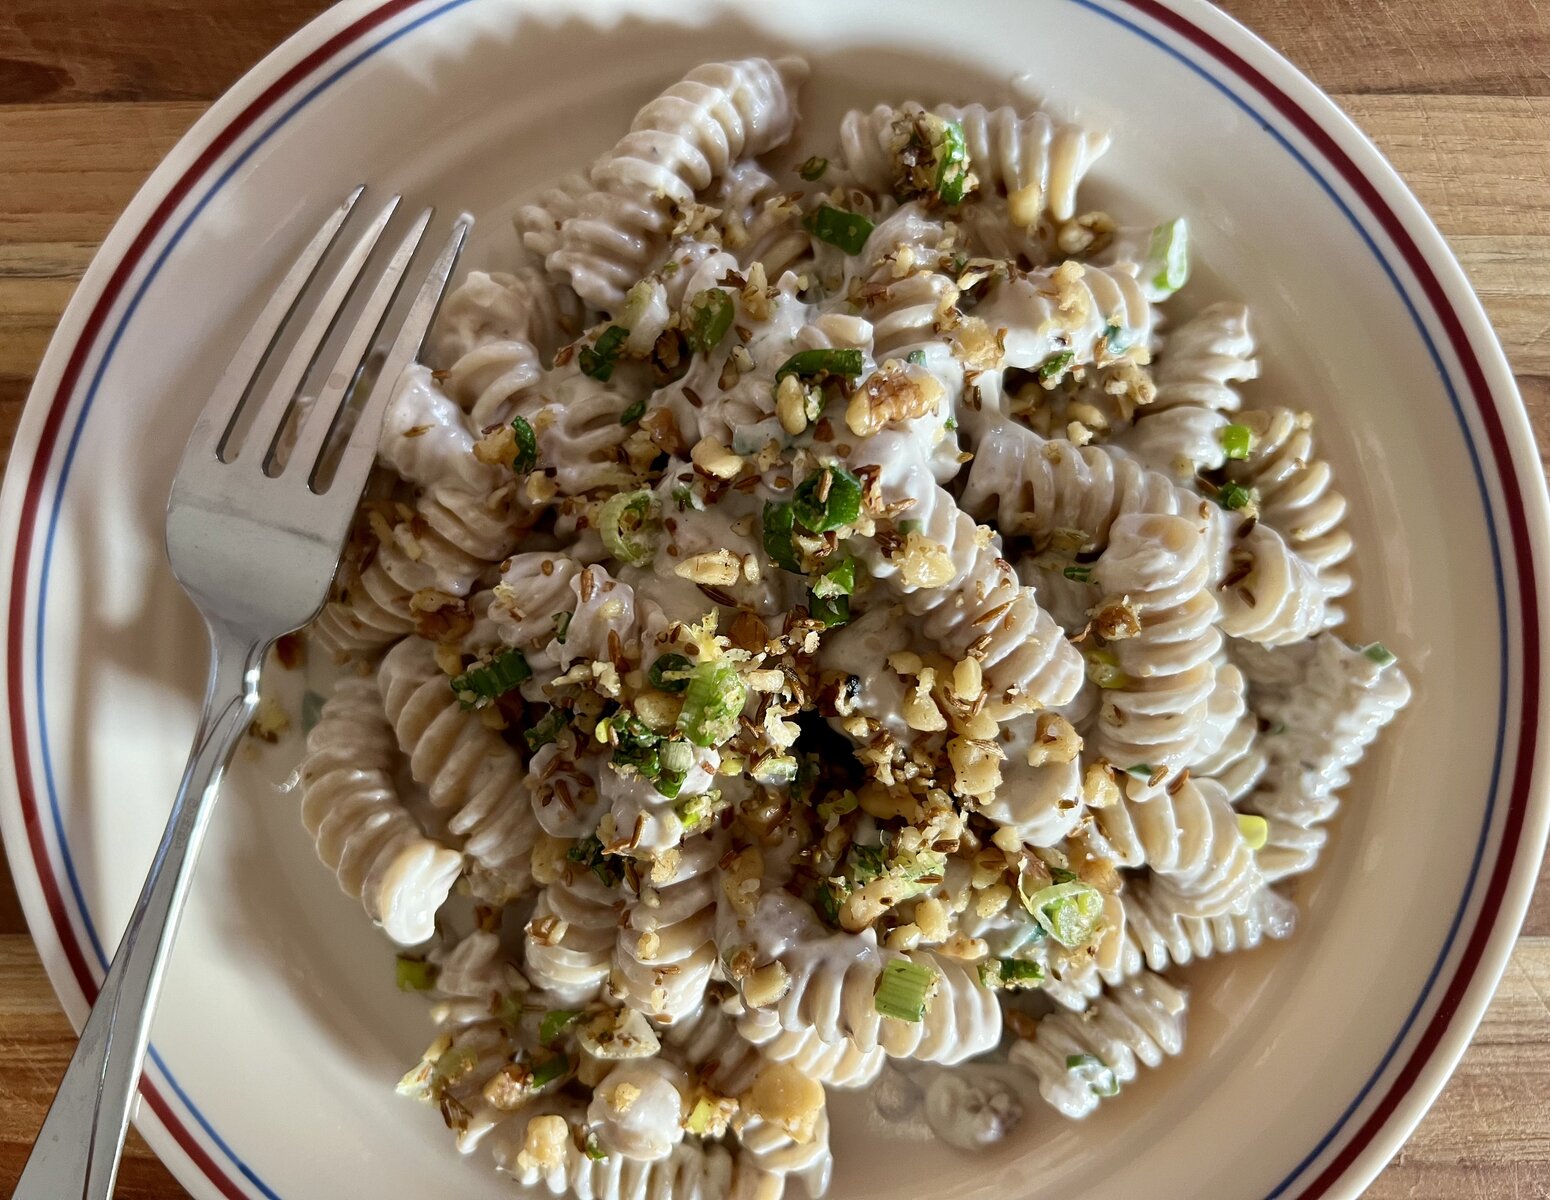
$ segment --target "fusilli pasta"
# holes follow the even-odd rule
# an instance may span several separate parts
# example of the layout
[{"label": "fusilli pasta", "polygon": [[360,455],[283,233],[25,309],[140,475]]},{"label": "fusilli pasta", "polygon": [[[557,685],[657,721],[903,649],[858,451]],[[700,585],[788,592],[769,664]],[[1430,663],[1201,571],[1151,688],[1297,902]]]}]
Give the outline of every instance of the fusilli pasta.
[{"label": "fusilli pasta", "polygon": [[[398,1089],[437,1108],[464,1151],[482,1144],[526,1190],[589,1200],[773,1200],[830,1186],[829,1087],[917,1094],[938,1136],[970,1152],[1016,1133],[1033,1090],[1073,1119],[1182,1046],[1186,993],[1176,980],[1197,960],[1290,936],[1297,910],[1276,882],[1312,868],[1350,770],[1410,695],[1390,652],[1337,637],[1351,580],[1346,508],[1302,414],[1254,395],[1260,358],[1244,303],[1172,301],[1190,274],[1186,221],[1127,225],[1081,201],[1108,137],[1034,109],[902,102],[846,115],[837,141],[796,140],[801,61],[752,58],[699,66],[658,96],[590,167],[517,206],[510,272],[471,271],[441,313],[428,358],[399,381],[339,587],[311,634],[340,658],[381,659],[375,678],[344,678],[323,712],[301,770],[303,816],[321,857],[393,939],[425,946],[399,958],[399,984],[426,992],[438,1036]],[[965,1066],[1003,1045],[1012,1060]]]}]

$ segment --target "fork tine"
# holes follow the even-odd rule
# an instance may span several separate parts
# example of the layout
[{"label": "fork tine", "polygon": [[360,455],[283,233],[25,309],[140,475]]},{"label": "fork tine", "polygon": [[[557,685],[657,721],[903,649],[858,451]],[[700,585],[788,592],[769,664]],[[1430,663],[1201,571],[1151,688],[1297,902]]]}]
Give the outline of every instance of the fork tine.
[{"label": "fork tine", "polygon": [[[359,494],[375,458],[386,408],[400,376],[417,354],[434,319],[474,219],[465,215],[458,220],[434,262],[383,362],[344,449],[329,490],[339,490],[353,501]],[[318,468],[315,464],[312,478],[315,484]]]},{"label": "fork tine", "polygon": [[295,342],[256,411],[243,442],[234,456],[228,443],[221,448],[228,461],[235,457],[251,467],[267,470],[274,456],[275,446],[304,379],[316,361],[322,346],[337,324],[347,303],[360,281],[367,262],[401,199],[396,195],[391,197],[353,244],[345,260],[334,273],[299,332]]},{"label": "fork tine", "polygon": [[421,213],[399,245],[368,299],[337,358],[323,388],[305,419],[295,444],[288,457],[288,463],[305,464],[310,471],[340,419],[344,399],[350,390],[370,349],[382,332],[382,321],[401,288],[410,262],[421,243],[434,211],[428,207]]},{"label": "fork tine", "polygon": [[254,378],[267,358],[281,326],[288,318],[366,188],[361,184],[351,192],[321,226],[284,276],[223,373],[208,403],[196,421],[190,442],[190,452],[197,445],[205,447],[205,454],[216,455],[221,453]]}]

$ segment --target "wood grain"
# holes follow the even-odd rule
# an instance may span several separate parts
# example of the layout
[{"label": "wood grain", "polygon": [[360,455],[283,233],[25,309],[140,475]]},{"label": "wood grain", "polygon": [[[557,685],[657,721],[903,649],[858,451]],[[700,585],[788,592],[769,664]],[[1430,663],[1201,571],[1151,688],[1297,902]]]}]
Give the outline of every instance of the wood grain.
[{"label": "wood grain", "polygon": [[[1445,233],[1486,305],[1518,376],[1542,456],[1550,460],[1550,8],[1545,0],[1367,0],[1231,0],[1227,9],[1310,73],[1383,149]],[[315,0],[0,0],[0,463],[5,462],[29,383],[55,324],[93,251],[148,172],[210,101],[279,40],[326,5]],[[1511,967],[1465,1062],[1407,1146],[1368,1193],[1370,1200],[1550,1200],[1550,878],[1542,878]],[[8,1195],[71,1046],[71,1038],[28,942],[8,877],[0,871],[0,1063],[0,1195]],[[138,1139],[133,1137],[117,1195],[135,1200],[167,1200],[184,1195]]]},{"label": "wood grain", "polygon": [[0,11],[0,104],[188,100],[208,102],[216,97],[271,48],[329,5],[321,0],[9,0]]}]

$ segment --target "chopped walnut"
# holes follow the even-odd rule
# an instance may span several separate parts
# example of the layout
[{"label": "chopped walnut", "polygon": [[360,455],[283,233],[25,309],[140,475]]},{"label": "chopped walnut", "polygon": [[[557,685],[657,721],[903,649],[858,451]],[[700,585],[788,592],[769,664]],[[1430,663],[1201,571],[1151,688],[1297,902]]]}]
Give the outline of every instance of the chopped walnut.
[{"label": "chopped walnut", "polygon": [[522,1170],[545,1174],[561,1169],[566,1161],[566,1148],[569,1142],[569,1126],[563,1118],[557,1115],[546,1115],[532,1118],[527,1125],[523,1147],[517,1157],[517,1166]]},{"label": "chopped walnut", "polygon": [[986,371],[999,370],[1005,353],[1005,330],[994,330],[981,318],[970,315],[962,318],[954,332],[951,344],[952,355],[968,367]]},{"label": "chopped walnut", "polygon": [[978,798],[989,798],[1001,784],[1001,763],[1003,755],[997,744],[985,740],[956,737],[949,741],[947,747],[949,759],[954,772],[953,789],[959,795]]},{"label": "chopped walnut", "polygon": [[1091,319],[1092,294],[1083,281],[1086,271],[1082,264],[1068,259],[1055,269],[1052,277],[1056,292],[1057,320],[1062,327],[1073,332],[1081,330]]},{"label": "chopped walnut", "polygon": [[958,572],[946,546],[917,532],[907,534],[903,547],[894,557],[899,567],[901,577],[910,587],[923,588],[942,587],[951,582]]},{"label": "chopped walnut", "polygon": [[945,393],[940,381],[923,367],[890,359],[870,375],[853,394],[848,404],[845,418],[847,426],[853,434],[864,437],[874,434],[889,425],[931,415],[937,411]]},{"label": "chopped walnut", "polygon": [[1118,803],[1121,794],[1119,787],[1106,765],[1101,763],[1093,763],[1087,767],[1083,780],[1083,799],[1088,808],[1106,808]]},{"label": "chopped walnut", "polygon": [[939,948],[938,952],[945,956],[971,962],[980,960],[988,956],[989,951],[987,943],[984,939],[969,936],[960,931],[956,931]]},{"label": "chopped walnut", "polygon": [[777,1002],[790,990],[791,976],[786,967],[779,962],[773,962],[755,969],[743,980],[742,989],[743,999],[748,1006],[754,1008],[766,1007]]},{"label": "chopped walnut", "polygon": [[1036,767],[1048,764],[1063,764],[1071,762],[1081,750],[1084,741],[1067,719],[1058,713],[1040,713],[1036,721],[1034,737],[1027,753],[1027,764]]},{"label": "chopped walnut", "polygon": [[677,564],[674,568],[675,574],[696,583],[723,587],[736,583],[742,575],[743,562],[737,554],[726,548],[695,555]]},{"label": "chopped walnut", "polygon": [[783,431],[790,436],[798,436],[808,427],[808,390],[794,374],[783,377],[776,388],[776,412]]},{"label": "chopped walnut", "polygon": [[922,732],[935,732],[947,729],[947,721],[931,694],[935,679],[935,671],[929,668],[923,668],[919,675],[917,683],[906,695],[903,706],[903,714],[906,724],[912,729]]},{"label": "chopped walnut", "polygon": [[919,929],[922,942],[933,944],[943,942],[949,935],[949,924],[947,907],[939,900],[934,898],[928,898],[917,903],[914,915],[914,922]]},{"label": "chopped walnut", "polygon": [[810,1141],[825,1104],[824,1086],[790,1063],[771,1062],[762,1069],[749,1091],[739,1098],[745,1113],[761,1118],[783,1131],[795,1141],[804,1144]]},{"label": "chopped walnut", "polygon": [[519,452],[514,428],[509,424],[500,424],[493,427],[473,445],[473,455],[478,461],[487,465],[511,465],[515,460]]},{"label": "chopped walnut", "polygon": [[726,448],[719,440],[705,436],[693,448],[690,456],[695,465],[707,474],[717,479],[728,480],[735,478],[743,466],[743,459]]},{"label": "chopped walnut", "polygon": [[1117,227],[1113,218],[1107,212],[1093,211],[1078,216],[1061,224],[1056,232],[1056,245],[1064,255],[1071,256],[1099,253],[1112,242]]},{"label": "chopped walnut", "polygon": [[752,916],[756,908],[764,870],[763,856],[757,847],[750,846],[738,851],[723,865],[721,881],[723,891],[735,912],[744,917]]},{"label": "chopped walnut", "polygon": [[1142,630],[1140,619],[1128,595],[1105,598],[1092,612],[1094,631],[1107,641],[1123,640],[1137,636]]}]

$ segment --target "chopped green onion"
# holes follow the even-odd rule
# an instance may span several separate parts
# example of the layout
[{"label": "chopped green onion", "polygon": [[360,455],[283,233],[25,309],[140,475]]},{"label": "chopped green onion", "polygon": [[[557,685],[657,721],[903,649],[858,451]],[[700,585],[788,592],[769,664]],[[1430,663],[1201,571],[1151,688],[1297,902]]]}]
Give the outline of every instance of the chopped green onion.
[{"label": "chopped green onion", "polygon": [[1138,763],[1124,769],[1126,774],[1138,779],[1149,781],[1153,772],[1153,768],[1149,764],[1143,763]]},{"label": "chopped green onion", "polygon": [[673,771],[662,767],[652,781],[654,789],[661,795],[668,799],[676,799],[680,793],[688,773],[684,771]]},{"label": "chopped green onion", "polygon": [[545,1013],[540,1023],[539,1036],[543,1044],[553,1043],[573,1024],[583,1015],[580,1011],[568,1010],[552,1010]]},{"label": "chopped green onion", "polygon": [[525,1011],[521,1002],[517,997],[509,993],[499,993],[492,1002],[490,1015],[504,1026],[514,1039],[520,1036],[520,1025],[525,1015]]},{"label": "chopped green onion", "polygon": [[1101,336],[1110,355],[1118,355],[1124,352],[1129,344],[1129,340],[1121,326],[1111,323],[1106,326]]},{"label": "chopped green onion", "polygon": [[906,356],[907,363],[919,366],[925,366],[927,362],[927,357],[924,349],[917,348],[908,352]]},{"label": "chopped green onion", "polygon": [[561,645],[565,644],[568,630],[574,614],[569,612],[559,612],[552,615],[555,641]]},{"label": "chopped green onion", "polygon": [[1189,275],[1188,238],[1187,223],[1183,217],[1155,227],[1153,231],[1143,269],[1143,284],[1150,284],[1151,299],[1155,301],[1170,296],[1186,283]]},{"label": "chopped green onion", "polygon": [[583,1151],[588,1159],[594,1162],[606,1161],[608,1157],[607,1153],[602,1147],[596,1132],[589,1132],[585,1140]]},{"label": "chopped green onion", "polygon": [[719,788],[707,792],[693,795],[679,801],[674,810],[686,832],[692,831],[717,815],[730,804],[724,802]]},{"label": "chopped green onion", "polygon": [[605,547],[620,562],[629,565],[641,565],[651,560],[655,550],[655,530],[656,498],[652,492],[644,490],[615,494],[605,503],[598,518],[599,532]]},{"label": "chopped green onion", "polygon": [[839,910],[849,892],[849,886],[841,879],[830,878],[824,881],[817,890],[814,903],[816,911],[825,922],[832,927],[837,927],[839,923]]},{"label": "chopped green onion", "polygon": [[617,856],[607,854],[603,849],[601,841],[594,836],[583,840],[567,851],[567,860],[589,868],[604,885],[610,887],[617,885],[622,877],[622,873],[616,865]]},{"label": "chopped green onion", "polygon": [[945,204],[956,205],[962,202],[970,181],[969,156],[961,124],[950,121],[942,121],[940,139],[933,138],[932,149],[937,165],[934,186],[937,195]]},{"label": "chopped green onion", "polygon": [[855,377],[861,375],[864,369],[864,357],[861,349],[843,348],[818,348],[795,352],[777,370],[774,381],[777,385],[786,375],[794,375],[801,379],[814,379],[824,375]]},{"label": "chopped green onion", "polygon": [[1397,657],[1380,642],[1374,642],[1361,649],[1361,653],[1369,660],[1382,667],[1390,666],[1397,661]]},{"label": "chopped green onion", "polygon": [[944,422],[944,429],[950,432],[956,431],[959,427],[956,418],[949,416]]},{"label": "chopped green onion", "polygon": [[816,534],[839,529],[856,521],[861,511],[862,487],[859,479],[838,465],[821,467],[810,475],[795,490],[792,505],[793,517],[805,528]]},{"label": "chopped green onion", "polygon": [[812,235],[822,241],[836,246],[848,255],[857,255],[861,253],[874,227],[872,222],[861,214],[823,204],[804,221],[804,225]]},{"label": "chopped green onion", "polygon": [[872,846],[856,843],[851,846],[846,858],[846,876],[856,883],[863,884],[871,881],[882,875],[887,869],[886,851],[880,846]]},{"label": "chopped green onion", "polygon": [[401,955],[396,958],[396,983],[399,990],[423,992],[432,988],[439,972],[435,965],[421,958]]},{"label": "chopped green onion", "polygon": [[775,755],[759,759],[749,770],[750,776],[758,782],[768,786],[785,786],[796,782],[799,770],[799,763],[795,757],[787,755]]},{"label": "chopped green onion", "polygon": [[685,741],[669,740],[662,744],[659,755],[662,765],[666,769],[677,772],[687,772],[693,766],[693,752]]},{"label": "chopped green onion", "polygon": [[704,1097],[700,1097],[683,1125],[688,1133],[702,1137],[707,1136],[718,1119],[721,1109]]},{"label": "chopped green onion", "polygon": [[858,798],[853,791],[847,789],[835,794],[831,793],[829,798],[818,803],[815,810],[820,819],[826,822],[832,819],[837,819],[856,810],[859,803]]},{"label": "chopped green onion", "polygon": [[557,1054],[532,1067],[530,1086],[533,1091],[537,1091],[568,1074],[571,1069],[570,1059],[565,1054]]},{"label": "chopped green onion", "polygon": [[1039,366],[1038,375],[1041,381],[1047,382],[1055,380],[1065,373],[1075,360],[1075,351],[1067,350],[1054,354]]},{"label": "chopped green onion", "polygon": [[600,381],[609,380],[618,359],[622,353],[629,331],[620,325],[610,325],[598,338],[594,347],[583,347],[577,357],[578,366],[583,373]]},{"label": "chopped green onion", "polygon": [[937,973],[930,967],[901,957],[888,962],[879,977],[874,994],[874,1009],[882,1016],[917,1023],[923,1019],[928,1007],[930,994],[937,981]]},{"label": "chopped green onion", "polygon": [[674,693],[680,693],[687,689],[693,666],[688,658],[678,653],[668,653],[657,658],[648,671],[648,679],[653,686],[663,691]]},{"label": "chopped green onion", "polygon": [[808,608],[810,617],[822,624],[824,628],[833,628],[846,624],[850,619],[850,596],[841,594],[830,597],[819,596],[815,590],[810,590]]},{"label": "chopped green onion", "polygon": [[802,179],[809,182],[815,182],[825,174],[829,165],[828,159],[820,156],[814,155],[798,166],[797,172]]},{"label": "chopped green onion", "polygon": [[1074,881],[1079,878],[1076,873],[1067,869],[1052,865],[1049,869],[1052,881],[1057,884],[1065,883]]},{"label": "chopped green onion", "polygon": [[632,404],[621,413],[619,420],[620,426],[627,426],[639,421],[646,411],[647,405],[645,400],[641,399]]},{"label": "chopped green onion", "polygon": [[601,732],[601,740],[605,740],[615,748],[610,761],[616,768],[635,772],[648,779],[654,780],[661,772],[659,749],[662,739],[642,721],[627,710],[620,710],[596,726],[595,736]]},{"label": "chopped green onion", "polygon": [[511,464],[514,471],[519,474],[528,473],[536,467],[538,459],[538,450],[535,431],[529,422],[521,416],[513,417],[511,424],[517,447],[517,452]]},{"label": "chopped green onion", "polygon": [[913,533],[918,533],[922,531],[923,527],[923,521],[919,519],[910,518],[901,520],[897,522],[897,529],[900,534],[906,537]]},{"label": "chopped green onion", "polygon": [[572,716],[571,710],[563,708],[552,708],[522,735],[531,752],[535,752],[543,746],[557,740],[560,733],[570,721]]},{"label": "chopped green onion", "polygon": [[1044,888],[1030,896],[1024,893],[1020,882],[1019,897],[1025,908],[1051,937],[1067,948],[1077,948],[1089,944],[1103,928],[1103,895],[1090,885],[1075,881],[1067,881]]},{"label": "chopped green onion", "polygon": [[709,288],[697,293],[689,302],[684,313],[684,329],[686,339],[693,350],[703,353],[709,352],[721,342],[732,325],[734,313],[734,304],[729,294],[721,288]]},{"label": "chopped green onion", "polygon": [[1260,850],[1267,844],[1269,829],[1267,820],[1262,816],[1241,813],[1236,816],[1241,837],[1251,850]]},{"label": "chopped green onion", "polygon": [[1088,678],[1101,689],[1119,689],[1129,686],[1131,679],[1120,666],[1116,657],[1111,651],[1100,649],[1090,649],[1085,652]]},{"label": "chopped green onion", "polygon": [[487,663],[470,668],[462,674],[450,680],[451,690],[456,694],[460,707],[466,710],[484,707],[495,699],[511,691],[532,676],[531,668],[521,651],[513,648],[505,651]]},{"label": "chopped green onion", "polygon": [[826,598],[852,595],[855,589],[856,563],[853,558],[846,557],[835,566],[826,571],[813,582],[812,591],[815,596]]},{"label": "chopped green onion", "polygon": [[1092,568],[1084,565],[1072,565],[1064,568],[1062,573],[1065,578],[1080,583],[1086,583],[1091,582]]},{"label": "chopped green onion", "polygon": [[1218,440],[1226,458],[1230,460],[1246,460],[1252,448],[1252,433],[1248,426],[1230,423],[1218,431]]},{"label": "chopped green onion", "polygon": [[941,881],[946,868],[946,857],[943,852],[927,849],[910,851],[895,851],[889,863],[889,873],[896,880],[920,890]]},{"label": "chopped green onion", "polygon": [[1256,501],[1257,497],[1255,490],[1235,483],[1226,483],[1221,486],[1215,497],[1217,503],[1225,510],[1234,511],[1242,509]]},{"label": "chopped green onion", "polygon": [[794,573],[802,573],[798,553],[794,541],[794,517],[793,506],[789,503],[766,502],[763,511],[763,545],[766,553],[777,566]]},{"label": "chopped green onion", "polygon": [[980,965],[979,972],[981,983],[988,988],[1015,990],[1036,986],[1044,980],[1044,970],[1039,964],[1011,958],[998,958]]},{"label": "chopped green onion", "polygon": [[1088,1083],[1094,1095],[1101,1097],[1111,1097],[1118,1094],[1120,1089],[1116,1076],[1103,1060],[1092,1054],[1069,1055],[1066,1060],[1066,1066],[1068,1073],[1074,1074]]},{"label": "chopped green onion", "polygon": [[693,668],[677,726],[691,742],[702,747],[714,747],[726,741],[735,731],[747,697],[747,689],[733,664],[723,659],[699,664]]}]

